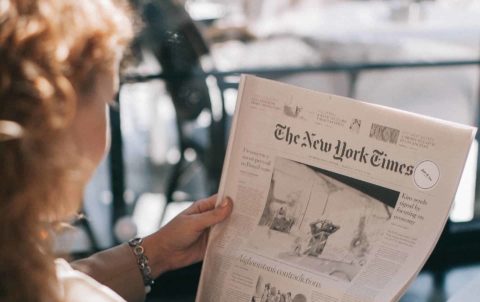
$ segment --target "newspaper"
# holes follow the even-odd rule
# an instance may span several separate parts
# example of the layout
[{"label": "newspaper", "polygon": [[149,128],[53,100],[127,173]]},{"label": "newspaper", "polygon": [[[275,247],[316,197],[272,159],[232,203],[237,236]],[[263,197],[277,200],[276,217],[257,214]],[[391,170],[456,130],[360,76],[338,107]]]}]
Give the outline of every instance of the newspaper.
[{"label": "newspaper", "polygon": [[252,76],[242,76],[219,191],[219,201],[225,196],[233,197],[234,209],[230,218],[212,229],[205,258],[196,301],[201,302],[229,301],[264,302],[324,302],[397,301],[420,270],[433,249],[447,220],[470,146],[475,136],[475,128],[350,99],[316,92]]}]

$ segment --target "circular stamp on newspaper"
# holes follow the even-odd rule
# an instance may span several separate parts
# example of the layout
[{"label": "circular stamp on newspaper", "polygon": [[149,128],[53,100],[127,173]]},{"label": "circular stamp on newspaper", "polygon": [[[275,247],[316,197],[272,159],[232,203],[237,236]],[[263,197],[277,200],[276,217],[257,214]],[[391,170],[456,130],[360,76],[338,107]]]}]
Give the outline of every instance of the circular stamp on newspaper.
[{"label": "circular stamp on newspaper", "polygon": [[438,181],[440,173],[438,166],[433,162],[429,160],[425,160],[417,165],[414,172],[414,181],[417,186],[422,189],[430,189],[434,187]]}]

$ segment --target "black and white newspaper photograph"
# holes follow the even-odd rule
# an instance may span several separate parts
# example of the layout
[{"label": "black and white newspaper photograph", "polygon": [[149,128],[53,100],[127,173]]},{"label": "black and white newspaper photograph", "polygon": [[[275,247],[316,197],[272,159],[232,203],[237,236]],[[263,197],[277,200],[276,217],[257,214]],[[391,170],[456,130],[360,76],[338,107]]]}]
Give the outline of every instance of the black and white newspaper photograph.
[{"label": "black and white newspaper photograph", "polygon": [[260,275],[259,276],[256,284],[255,291],[252,297],[251,302],[309,302],[305,293],[298,292],[298,290],[293,288],[292,286],[288,287],[288,285],[280,285],[278,280],[276,280],[273,278],[268,279],[266,276]]},{"label": "black and white newspaper photograph", "polygon": [[351,281],[366,262],[371,251],[382,234],[385,225],[390,219],[399,195],[399,192],[332,172],[280,157],[276,157],[269,190],[263,211],[256,229],[251,236],[249,247],[267,256],[310,271],[314,273],[322,273],[340,280]]}]

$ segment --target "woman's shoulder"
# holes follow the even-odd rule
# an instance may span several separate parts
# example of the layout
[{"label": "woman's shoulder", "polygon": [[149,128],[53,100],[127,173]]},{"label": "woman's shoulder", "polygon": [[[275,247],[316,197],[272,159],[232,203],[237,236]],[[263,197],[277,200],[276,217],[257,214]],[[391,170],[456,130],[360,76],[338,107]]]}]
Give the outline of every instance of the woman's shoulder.
[{"label": "woman's shoulder", "polygon": [[59,293],[62,301],[71,302],[91,301],[108,302],[125,302],[125,300],[108,287],[101,284],[89,276],[79,271],[72,268],[68,262],[60,258],[55,260],[56,270],[59,286]]}]

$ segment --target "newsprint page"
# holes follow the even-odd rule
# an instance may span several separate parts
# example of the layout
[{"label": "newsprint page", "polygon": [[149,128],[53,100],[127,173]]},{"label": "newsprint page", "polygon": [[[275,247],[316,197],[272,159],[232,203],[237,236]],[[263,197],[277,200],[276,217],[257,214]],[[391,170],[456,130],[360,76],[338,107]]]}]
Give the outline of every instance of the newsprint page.
[{"label": "newsprint page", "polygon": [[252,76],[242,76],[219,192],[219,200],[224,196],[232,197],[234,204],[233,216],[211,230],[196,302],[332,302],[397,301],[424,264],[434,247],[446,222],[476,128],[469,127],[341,97],[316,92]]}]

